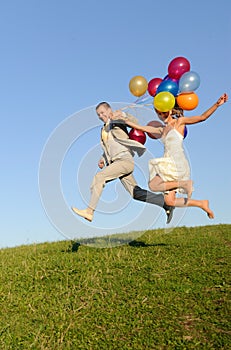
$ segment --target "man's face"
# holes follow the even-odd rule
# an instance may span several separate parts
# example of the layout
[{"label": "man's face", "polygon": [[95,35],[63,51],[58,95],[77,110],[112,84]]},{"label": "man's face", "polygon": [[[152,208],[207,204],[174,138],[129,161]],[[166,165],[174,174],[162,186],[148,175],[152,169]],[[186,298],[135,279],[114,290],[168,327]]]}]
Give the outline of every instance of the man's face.
[{"label": "man's face", "polygon": [[97,114],[100,120],[101,120],[105,123],[106,123],[112,114],[112,112],[111,108],[109,108],[103,105],[101,105],[96,111]]}]

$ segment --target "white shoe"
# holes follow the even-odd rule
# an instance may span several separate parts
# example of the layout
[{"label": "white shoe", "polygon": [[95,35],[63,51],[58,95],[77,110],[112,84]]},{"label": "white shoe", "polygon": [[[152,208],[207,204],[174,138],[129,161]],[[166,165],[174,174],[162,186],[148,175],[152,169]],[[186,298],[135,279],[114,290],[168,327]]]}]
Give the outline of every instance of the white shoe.
[{"label": "white shoe", "polygon": [[91,222],[93,218],[93,214],[90,214],[89,211],[88,213],[86,209],[80,210],[74,207],[72,207],[72,210],[78,215],[82,217]]}]

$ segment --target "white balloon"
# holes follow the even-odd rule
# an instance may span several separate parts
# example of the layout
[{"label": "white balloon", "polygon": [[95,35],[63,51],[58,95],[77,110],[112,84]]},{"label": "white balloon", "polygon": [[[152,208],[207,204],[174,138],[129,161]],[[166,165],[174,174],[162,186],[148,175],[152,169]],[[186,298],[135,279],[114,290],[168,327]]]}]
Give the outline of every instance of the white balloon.
[{"label": "white balloon", "polygon": [[199,75],[195,72],[194,71],[190,71],[185,73],[184,73],[181,77],[179,81],[179,91],[182,92],[188,92],[195,91],[200,85],[200,79]]}]

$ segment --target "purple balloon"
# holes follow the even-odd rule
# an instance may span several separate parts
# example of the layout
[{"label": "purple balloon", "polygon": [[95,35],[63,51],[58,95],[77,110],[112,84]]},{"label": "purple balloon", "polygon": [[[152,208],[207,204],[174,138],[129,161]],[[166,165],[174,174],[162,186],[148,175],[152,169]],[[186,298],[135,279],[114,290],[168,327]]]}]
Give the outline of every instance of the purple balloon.
[{"label": "purple balloon", "polygon": [[173,81],[177,83],[179,82],[179,79],[171,78],[170,78],[168,74],[163,78],[163,81],[171,79]]}]

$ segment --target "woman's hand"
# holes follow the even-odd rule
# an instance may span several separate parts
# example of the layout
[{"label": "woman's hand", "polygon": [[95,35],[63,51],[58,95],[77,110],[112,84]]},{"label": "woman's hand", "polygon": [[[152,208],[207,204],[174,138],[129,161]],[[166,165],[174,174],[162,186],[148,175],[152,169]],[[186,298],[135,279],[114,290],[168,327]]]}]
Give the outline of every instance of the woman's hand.
[{"label": "woman's hand", "polygon": [[126,114],[120,110],[117,110],[113,112],[112,116],[110,116],[110,119],[115,120],[125,120],[126,118]]},{"label": "woman's hand", "polygon": [[218,100],[216,103],[217,106],[220,106],[226,102],[227,102],[228,98],[228,96],[225,92]]}]

